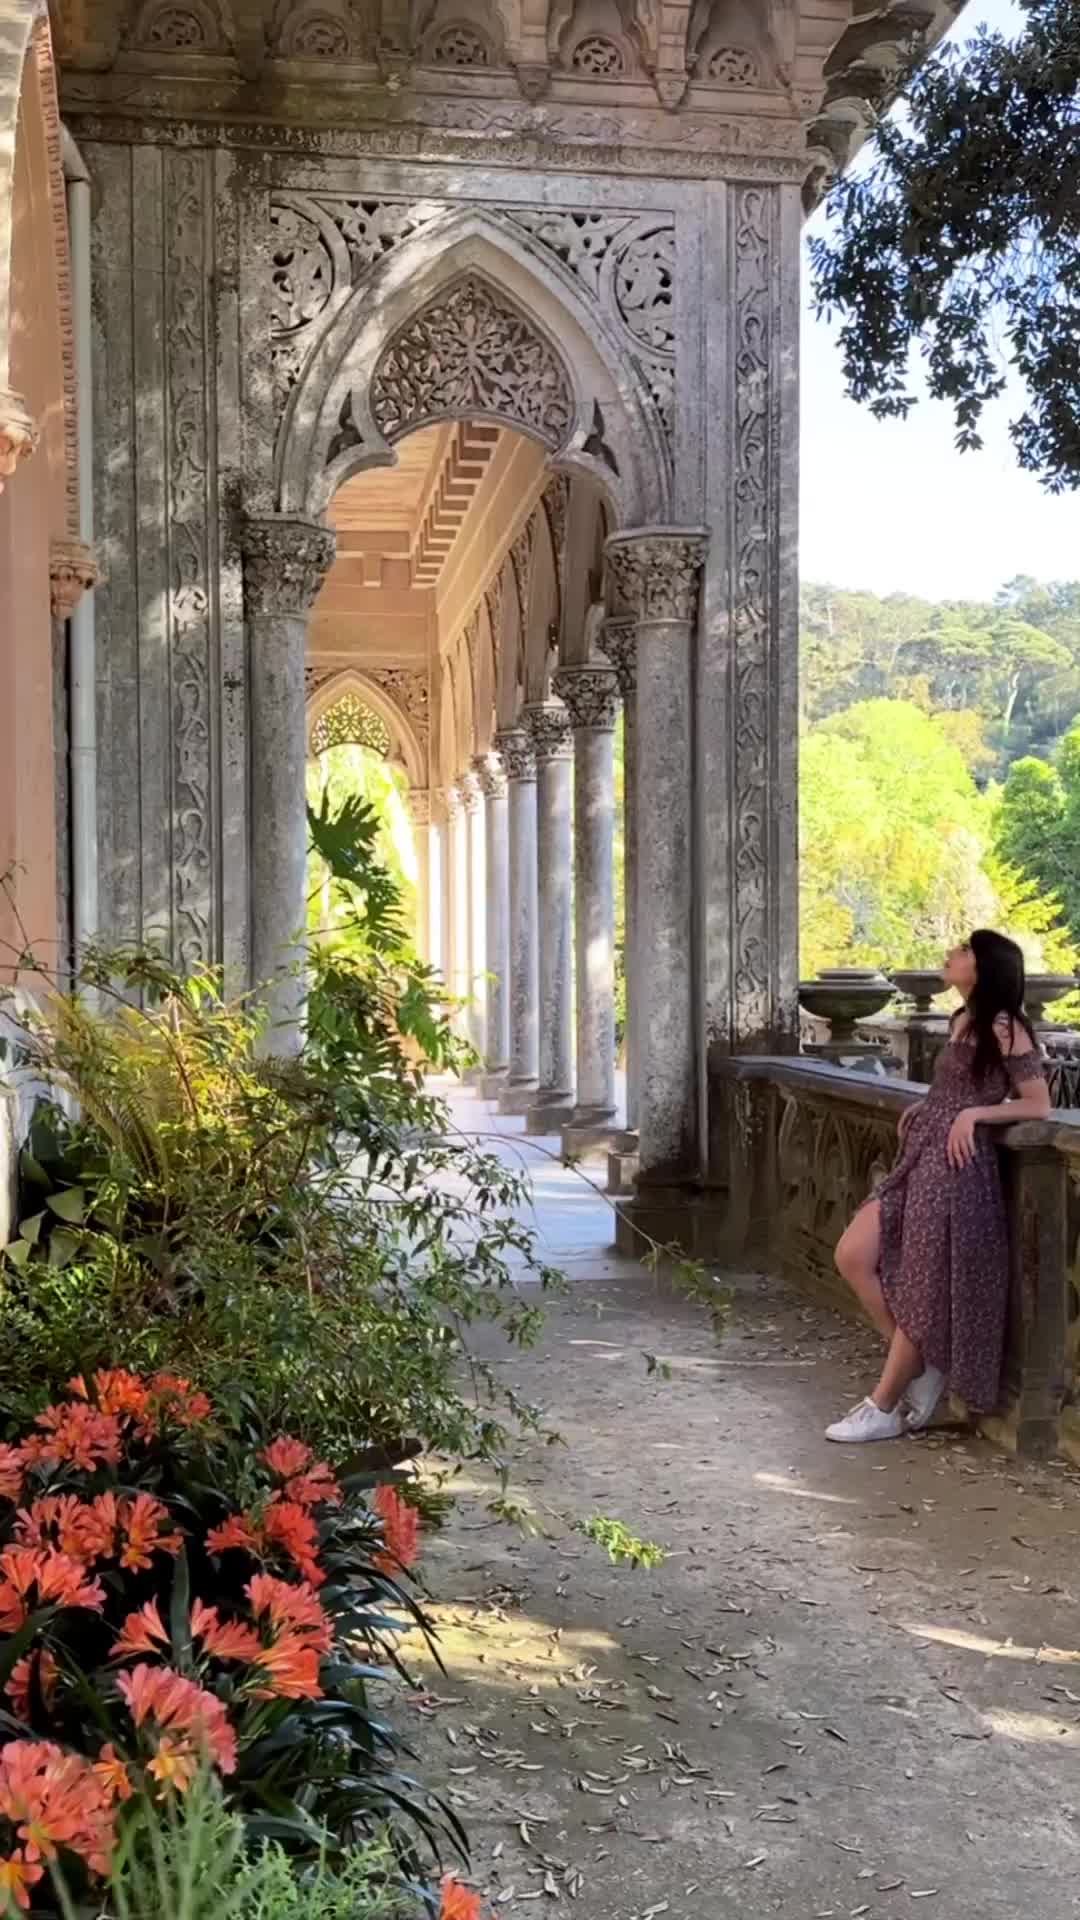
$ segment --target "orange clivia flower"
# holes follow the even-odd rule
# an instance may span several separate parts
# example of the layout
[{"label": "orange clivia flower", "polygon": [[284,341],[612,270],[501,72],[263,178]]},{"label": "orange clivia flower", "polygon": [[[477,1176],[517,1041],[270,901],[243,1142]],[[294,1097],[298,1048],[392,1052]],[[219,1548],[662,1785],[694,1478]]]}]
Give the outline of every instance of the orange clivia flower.
[{"label": "orange clivia flower", "polygon": [[262,1695],[298,1699],[316,1699],[322,1697],[323,1691],[319,1683],[319,1654],[311,1641],[296,1631],[285,1631],[268,1647],[260,1648],[253,1663],[267,1674],[268,1686],[257,1691]]},{"label": "orange clivia flower", "polygon": [[125,1620],[120,1634],[111,1650],[111,1659],[123,1659],[142,1653],[156,1654],[160,1648],[169,1646],[169,1635],[162,1621],[156,1600],[152,1598],[140,1609],[129,1613]]},{"label": "orange clivia flower", "polygon": [[306,1580],[314,1586],[322,1584],[326,1577],[317,1560],[319,1544],[315,1522],[303,1507],[274,1495],[268,1505],[263,1520],[263,1532],[267,1542],[279,1545],[293,1562]]},{"label": "orange clivia flower", "polygon": [[95,1371],[93,1382],[98,1408],[102,1413],[138,1419],[145,1411],[149,1396],[144,1382],[137,1376],[124,1369]]},{"label": "orange clivia flower", "polygon": [[34,1606],[53,1601],[64,1607],[80,1607],[100,1611],[104,1602],[104,1590],[97,1580],[87,1579],[84,1564],[54,1550],[13,1546],[0,1553],[0,1631],[15,1632],[32,1612],[31,1596],[36,1595]]},{"label": "orange clivia flower", "polygon": [[0,1498],[15,1503],[21,1498],[26,1466],[26,1461],[21,1448],[6,1444],[0,1444]]},{"label": "orange clivia flower", "polygon": [[190,1738],[167,1735],[159,1739],[155,1753],[148,1763],[148,1771],[156,1778],[163,1790],[172,1788],[181,1793],[186,1792],[199,1768],[199,1750]]},{"label": "orange clivia flower", "polygon": [[262,1548],[261,1539],[250,1521],[243,1515],[232,1515],[220,1526],[209,1531],[206,1537],[207,1550],[213,1553],[219,1553],[232,1549],[244,1550],[256,1556],[260,1555]]},{"label": "orange clivia flower", "polygon": [[286,1500],[304,1508],[308,1508],[322,1504],[339,1505],[342,1499],[342,1489],[326,1464],[321,1462],[314,1462],[308,1471],[293,1476],[285,1483]]},{"label": "orange clivia flower", "polygon": [[305,1471],[312,1460],[312,1449],[292,1436],[283,1435],[272,1442],[261,1454],[262,1461],[279,1477],[286,1480]]},{"label": "orange clivia flower", "polygon": [[42,1648],[31,1652],[16,1662],[4,1691],[12,1704],[12,1708],[17,1717],[26,1720],[30,1716],[32,1686],[35,1666],[37,1670],[37,1682],[46,1705],[50,1706],[55,1694],[58,1669],[56,1660],[50,1649]]},{"label": "orange clivia flower", "polygon": [[110,1493],[89,1502],[72,1495],[46,1496],[34,1501],[29,1509],[20,1509],[16,1517],[15,1531],[19,1545],[43,1548],[55,1548],[88,1566],[96,1561],[113,1558],[118,1515],[116,1496]]},{"label": "orange clivia flower", "polygon": [[206,1652],[220,1659],[252,1662],[262,1650],[262,1644],[254,1629],[240,1621],[221,1622],[217,1608],[206,1605],[197,1598],[191,1610],[190,1625],[193,1638],[201,1641]]},{"label": "orange clivia flower", "polygon": [[[122,1437],[120,1420],[116,1416],[103,1413],[85,1403],[77,1402],[49,1407],[37,1417],[36,1424],[43,1432],[33,1452],[40,1458],[51,1463],[67,1462],[89,1472],[101,1464],[117,1466],[121,1457]],[[29,1443],[24,1443],[24,1455]]]},{"label": "orange clivia flower", "polygon": [[193,1387],[190,1380],[165,1372],[159,1372],[150,1379],[145,1413],[140,1423],[141,1431],[147,1436],[163,1423],[188,1428],[204,1423],[212,1417],[212,1404],[206,1395]]},{"label": "orange clivia flower", "polygon": [[318,1651],[329,1653],[333,1645],[333,1627],[317,1595],[306,1583],[292,1584],[266,1574],[257,1574],[248,1584],[245,1590],[257,1621],[266,1621],[274,1634],[290,1631],[303,1634]]},{"label": "orange clivia flower", "polygon": [[161,1734],[189,1733],[195,1741],[204,1743],[211,1757],[222,1773],[235,1772],[237,1757],[236,1735],[229,1723],[223,1701],[170,1668],[155,1667],[143,1664],[120,1676],[118,1683],[137,1727],[141,1729],[150,1721]]},{"label": "orange clivia flower", "polygon": [[392,1574],[399,1569],[411,1567],[417,1559],[419,1547],[419,1519],[416,1511],[405,1502],[393,1487],[379,1486],[374,1499],[375,1510],[382,1523],[385,1550],[375,1556],[374,1565],[381,1571]]},{"label": "orange clivia flower", "polygon": [[56,1744],[15,1740],[0,1750],[0,1812],[15,1828],[27,1863],[53,1859],[61,1847],[79,1854],[96,1874],[107,1874],[115,1840],[112,1808],[90,1763],[78,1755],[65,1753]]},{"label": "orange clivia flower", "polygon": [[149,1569],[154,1552],[165,1552],[175,1556],[183,1545],[183,1535],[178,1531],[164,1531],[172,1523],[167,1507],[151,1495],[140,1492],[133,1500],[120,1502],[120,1519],[126,1542],[120,1554],[120,1565],[128,1570]]},{"label": "orange clivia flower", "polygon": [[22,1851],[18,1848],[9,1858],[0,1857],[0,1905],[5,1911],[12,1902],[25,1911],[30,1909],[30,1888],[43,1877],[44,1869],[40,1864],[28,1862]]},{"label": "orange clivia flower", "polygon": [[131,1798],[134,1791],[126,1763],[117,1754],[111,1743],[106,1743],[101,1749],[98,1760],[93,1766],[93,1772],[109,1802],[121,1801],[125,1802]]},{"label": "orange clivia flower", "polygon": [[481,1920],[482,1910],[481,1895],[466,1887],[451,1874],[447,1874],[442,1881],[439,1920]]}]

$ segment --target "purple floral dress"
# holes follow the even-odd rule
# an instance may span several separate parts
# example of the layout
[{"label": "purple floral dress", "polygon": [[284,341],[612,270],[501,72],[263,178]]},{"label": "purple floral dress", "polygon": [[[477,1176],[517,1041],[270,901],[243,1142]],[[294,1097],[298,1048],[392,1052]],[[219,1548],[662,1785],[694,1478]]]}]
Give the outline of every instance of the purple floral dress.
[{"label": "purple floral dress", "polygon": [[896,1166],[875,1191],[881,1208],[880,1274],[883,1291],[896,1323],[921,1350],[924,1363],[944,1371],[954,1392],[976,1411],[992,1411],[999,1398],[1009,1281],[1009,1244],[999,1162],[991,1128],[976,1128],[974,1160],[960,1170],[950,1167],[945,1150],[953,1121],[965,1107],[998,1105],[1026,1081],[1043,1077],[1041,1059],[1034,1047],[1006,1056],[1001,1067],[979,1081],[973,1073],[973,1043],[963,1036],[951,1039],[938,1058],[933,1084],[910,1124]]}]

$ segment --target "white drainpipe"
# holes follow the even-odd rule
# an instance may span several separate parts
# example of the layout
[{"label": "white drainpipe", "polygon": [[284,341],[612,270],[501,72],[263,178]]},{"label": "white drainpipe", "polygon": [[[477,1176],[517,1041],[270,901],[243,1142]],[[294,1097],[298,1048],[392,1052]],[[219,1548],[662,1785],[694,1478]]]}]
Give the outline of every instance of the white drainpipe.
[{"label": "white drainpipe", "polygon": [[[95,596],[92,591],[83,594],[70,620],[69,679],[69,744],[72,853],[72,925],[76,966],[98,935],[98,853]],[[78,490],[79,538],[93,551],[93,438],[90,247],[90,177],[74,142],[66,128],[62,137],[70,244],[78,441]]]}]

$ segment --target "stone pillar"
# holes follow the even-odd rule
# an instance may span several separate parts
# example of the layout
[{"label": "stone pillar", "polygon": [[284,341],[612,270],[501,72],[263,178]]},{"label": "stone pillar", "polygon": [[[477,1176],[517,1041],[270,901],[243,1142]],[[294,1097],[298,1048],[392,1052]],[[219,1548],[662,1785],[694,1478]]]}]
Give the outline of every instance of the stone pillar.
[{"label": "stone pillar", "polygon": [[416,909],[415,942],[418,955],[423,961],[431,961],[431,866],[429,836],[430,832],[430,797],[428,789],[410,789],[407,799],[407,809],[413,829],[414,849],[416,860]]},{"label": "stone pillar", "polygon": [[325,525],[289,515],[248,521],[244,533],[244,605],[249,657],[251,820],[251,945],[253,985],[262,993],[268,1012],[267,1051],[285,1054],[298,1052],[302,1043],[307,871],[305,661],[308,615],[335,554],[335,533]]},{"label": "stone pillar", "polygon": [[527,732],[517,729],[499,734],[495,743],[508,774],[509,914],[509,1074],[506,1088],[500,1098],[501,1111],[524,1114],[537,1093],[539,1070],[539,1012],[537,814],[536,763]]},{"label": "stone pillar", "polygon": [[693,657],[701,570],[708,539],[703,532],[658,528],[612,536],[606,550],[613,610],[634,617],[637,637],[637,819],[638,893],[641,921],[635,968],[640,1014],[636,1030],[640,1043],[638,1191],[653,1189],[651,1200],[661,1203],[665,1190],[681,1204],[684,1190],[701,1178],[701,1145],[698,1118],[698,1055],[696,1036],[693,793]]},{"label": "stone pillar", "polygon": [[57,910],[57,949],[55,971],[58,983],[66,989],[79,962],[74,924],[74,836],[77,829],[96,838],[96,819],[76,823],[72,816],[72,742],[70,726],[70,693],[68,624],[85,594],[93,588],[99,576],[90,546],[75,537],[53,539],[50,545],[50,578],[53,656],[53,721]]},{"label": "stone pillar", "polygon": [[484,797],[475,772],[466,769],[458,781],[465,811],[466,827],[466,862],[468,933],[468,989],[467,1031],[470,1044],[478,1055],[478,1062],[466,1077],[473,1083],[481,1078],[486,1032],[486,1004],[487,990],[486,967],[485,846],[485,812]]},{"label": "stone pillar", "polygon": [[0,494],[4,489],[5,481],[14,475],[20,462],[30,456],[38,445],[39,431],[22,398],[10,389],[0,388]]},{"label": "stone pillar", "polygon": [[526,1132],[544,1134],[559,1131],[573,1116],[572,887],[572,832],[571,828],[572,748],[569,717],[561,700],[551,699],[526,708],[524,715],[537,761],[537,843],[539,922],[539,1006],[540,1040],[539,1083],[536,1098],[526,1116]]},{"label": "stone pillar", "polygon": [[430,818],[427,832],[428,850],[428,883],[429,907],[427,956],[429,963],[445,982],[450,977],[447,948],[446,881],[446,829],[445,820],[437,816],[443,796],[435,794],[434,803],[429,809]]},{"label": "stone pillar", "polygon": [[564,1149],[572,1154],[611,1136],[615,1115],[614,920],[614,735],[617,707],[617,678],[609,665],[565,667],[555,675],[554,690],[566,705],[573,730],[574,762],[574,883],[577,1093],[572,1119],[564,1134]]},{"label": "stone pillar", "polygon": [[510,1047],[509,1032],[510,987],[510,880],[508,782],[504,761],[497,751],[479,757],[474,766],[485,799],[486,861],[486,936],[487,992],[484,1054],[486,1071],[483,1086],[485,1097],[498,1097],[508,1080]]},{"label": "stone pillar", "polygon": [[599,645],[614,666],[623,703],[624,923],[624,972],[626,983],[626,1124],[628,1132],[635,1132],[638,1125],[639,1044],[636,1035],[639,1001],[636,980],[636,962],[638,918],[637,801],[636,632],[635,620],[624,615],[607,619],[599,637]]},{"label": "stone pillar", "polygon": [[455,786],[447,789],[444,796],[447,816],[447,934],[450,990],[457,1005],[454,1017],[454,1027],[463,1038],[467,1035],[467,1003],[469,978],[469,917],[467,820],[462,792]]}]

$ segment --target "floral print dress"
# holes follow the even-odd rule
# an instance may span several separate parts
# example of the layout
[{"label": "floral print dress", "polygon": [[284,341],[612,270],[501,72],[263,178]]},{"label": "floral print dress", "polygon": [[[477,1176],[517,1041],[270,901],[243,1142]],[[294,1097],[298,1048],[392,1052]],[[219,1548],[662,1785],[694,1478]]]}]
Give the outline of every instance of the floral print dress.
[{"label": "floral print dress", "polygon": [[881,1210],[880,1274],[883,1292],[896,1323],[920,1350],[925,1364],[946,1373],[952,1390],[975,1411],[993,1411],[999,1399],[1009,1282],[1009,1241],[998,1153],[991,1128],[976,1128],[974,1160],[959,1170],[949,1166],[946,1149],[953,1121],[967,1107],[997,1105],[1044,1072],[1039,1054],[1020,1029],[1016,1038],[1024,1050],[1005,1055],[1002,1066],[978,1080],[973,1071],[974,1044],[960,1033],[940,1053],[932,1086],[909,1125],[896,1166],[875,1191]]}]

